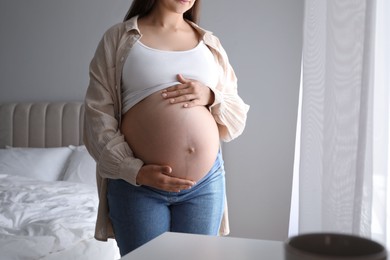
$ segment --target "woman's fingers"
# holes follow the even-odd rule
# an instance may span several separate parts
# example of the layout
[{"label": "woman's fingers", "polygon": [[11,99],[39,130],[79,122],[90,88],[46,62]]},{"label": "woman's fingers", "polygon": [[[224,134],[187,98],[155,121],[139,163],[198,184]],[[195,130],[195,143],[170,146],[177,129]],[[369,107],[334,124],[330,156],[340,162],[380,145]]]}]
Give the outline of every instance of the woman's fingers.
[{"label": "woman's fingers", "polygon": [[163,90],[162,93],[163,98],[168,99],[171,104],[187,102],[194,101],[192,100],[197,99],[197,95],[190,85],[186,84],[179,84],[181,85],[176,85]]},{"label": "woman's fingers", "polygon": [[149,165],[144,165],[140,170],[137,176],[137,182],[139,185],[143,185],[170,192],[178,192],[182,190],[188,189],[195,185],[195,182],[191,180],[188,180],[170,176],[168,175],[173,171],[169,166]]},{"label": "woman's fingers", "polygon": [[187,78],[186,78],[181,74],[177,74],[177,79],[180,83],[185,84],[189,83],[194,82],[194,80]]},{"label": "woman's fingers", "polygon": [[183,74],[178,74],[177,77],[178,81],[183,84],[190,82],[190,80],[185,78],[183,78],[185,77],[181,75]]},{"label": "woman's fingers", "polygon": [[192,188],[195,184],[195,182],[174,177],[165,175],[165,176],[162,177],[165,179],[161,188],[162,189],[167,191],[178,192],[182,190],[186,190]]},{"label": "woman's fingers", "polygon": [[195,83],[193,82],[186,82],[188,83],[184,83],[171,86],[167,88],[162,91],[162,96],[165,98],[173,98],[188,94],[192,93],[194,92],[194,88],[193,90]]},{"label": "woman's fingers", "polygon": [[180,74],[176,76],[178,80],[181,84],[174,85],[167,88],[162,91],[163,98],[169,100],[170,104],[183,103],[183,107],[190,107],[202,105],[207,105],[210,101],[211,94],[211,90],[205,85],[198,81],[185,78]]},{"label": "woman's fingers", "polygon": [[181,93],[180,90],[188,89],[187,88],[191,86],[187,84],[191,82],[192,81],[185,78],[180,74],[177,75],[177,80],[178,80],[180,84],[177,84],[169,87],[163,90],[162,92],[167,94],[171,96],[172,95]]}]

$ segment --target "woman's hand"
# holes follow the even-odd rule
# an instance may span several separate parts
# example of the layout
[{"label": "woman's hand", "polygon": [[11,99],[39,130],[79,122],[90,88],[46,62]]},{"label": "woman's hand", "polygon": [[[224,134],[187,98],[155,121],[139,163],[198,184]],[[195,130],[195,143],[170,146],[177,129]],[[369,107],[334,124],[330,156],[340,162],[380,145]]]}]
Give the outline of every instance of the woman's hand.
[{"label": "woman's hand", "polygon": [[183,179],[178,178],[169,176],[172,171],[171,167],[167,166],[153,165],[144,165],[139,171],[136,180],[138,185],[143,185],[162,190],[170,192],[179,192],[183,190],[189,189],[196,184],[194,181]]},{"label": "woman's hand", "polygon": [[180,73],[177,76],[178,81],[181,83],[167,88],[162,91],[162,97],[169,100],[170,104],[183,103],[183,107],[189,108],[196,106],[204,106],[211,105],[214,101],[214,93],[210,89],[210,88],[206,86],[202,83],[198,81],[184,78]]}]

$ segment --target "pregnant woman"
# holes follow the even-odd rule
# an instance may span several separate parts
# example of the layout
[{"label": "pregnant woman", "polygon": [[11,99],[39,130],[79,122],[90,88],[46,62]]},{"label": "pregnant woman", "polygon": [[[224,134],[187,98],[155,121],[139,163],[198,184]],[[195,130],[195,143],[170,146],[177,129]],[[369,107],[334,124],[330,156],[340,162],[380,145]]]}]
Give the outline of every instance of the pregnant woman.
[{"label": "pregnant woman", "polygon": [[97,163],[97,180],[99,195],[99,205],[95,236],[99,240],[105,241],[109,238],[115,238],[122,256],[167,231],[214,235],[229,233],[225,197],[225,174],[219,141],[229,141],[240,135],[244,129],[249,106],[244,103],[237,93],[237,81],[226,54],[217,37],[196,25],[201,0],[134,0],[123,22],[113,26],[104,35],[90,64],[90,82],[85,99],[84,144]]}]

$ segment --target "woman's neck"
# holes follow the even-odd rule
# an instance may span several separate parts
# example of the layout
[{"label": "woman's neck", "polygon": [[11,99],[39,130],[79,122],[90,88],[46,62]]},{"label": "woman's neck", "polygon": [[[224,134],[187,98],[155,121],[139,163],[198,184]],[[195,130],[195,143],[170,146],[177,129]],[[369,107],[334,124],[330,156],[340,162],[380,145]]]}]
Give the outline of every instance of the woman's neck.
[{"label": "woman's neck", "polygon": [[144,22],[149,25],[163,29],[169,29],[178,30],[186,26],[186,23],[184,19],[182,14],[175,13],[171,12],[169,12],[159,9],[154,9],[150,14],[145,17],[144,18]]}]

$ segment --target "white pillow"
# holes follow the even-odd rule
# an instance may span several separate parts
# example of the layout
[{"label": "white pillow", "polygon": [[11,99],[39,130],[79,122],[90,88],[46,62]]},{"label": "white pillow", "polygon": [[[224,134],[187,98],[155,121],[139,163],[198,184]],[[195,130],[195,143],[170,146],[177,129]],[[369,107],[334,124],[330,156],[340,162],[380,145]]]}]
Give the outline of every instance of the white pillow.
[{"label": "white pillow", "polygon": [[0,172],[6,174],[23,176],[44,181],[56,181],[62,178],[67,161],[73,151],[68,147],[44,148],[19,148],[7,147],[7,149],[0,149]]},{"label": "white pillow", "polygon": [[68,162],[65,172],[63,180],[71,182],[83,183],[91,185],[96,186],[96,163],[90,155],[85,147],[86,146],[81,146],[73,147],[75,146],[70,146],[73,151]]}]

